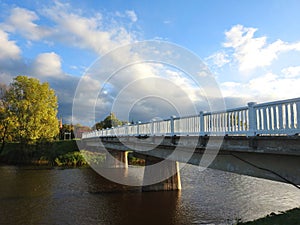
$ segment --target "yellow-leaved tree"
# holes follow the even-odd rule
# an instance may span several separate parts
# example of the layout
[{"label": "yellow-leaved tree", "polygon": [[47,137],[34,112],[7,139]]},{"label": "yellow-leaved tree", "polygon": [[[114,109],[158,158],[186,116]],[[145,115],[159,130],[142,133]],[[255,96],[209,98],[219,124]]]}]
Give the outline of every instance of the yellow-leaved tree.
[{"label": "yellow-leaved tree", "polygon": [[59,128],[57,116],[57,111],[58,107],[57,98],[53,89],[50,88],[48,83],[41,83],[38,79],[25,76],[17,76],[10,85],[4,99],[8,108],[10,120],[13,124],[13,139],[23,144],[35,143],[36,142],[53,140],[59,134]]}]

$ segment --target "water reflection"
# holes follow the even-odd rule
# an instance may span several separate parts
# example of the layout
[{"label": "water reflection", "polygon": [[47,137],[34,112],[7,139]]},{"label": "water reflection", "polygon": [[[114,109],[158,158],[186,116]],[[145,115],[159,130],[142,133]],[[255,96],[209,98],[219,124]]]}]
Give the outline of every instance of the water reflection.
[{"label": "water reflection", "polygon": [[200,172],[195,166],[188,166],[181,170],[183,191],[179,192],[153,192],[141,193],[139,187],[130,187],[113,183],[104,179],[92,170],[88,169],[44,170],[36,170],[28,168],[19,168],[11,166],[0,166],[1,181],[0,190],[0,224],[106,224],[206,224],[229,224],[235,219],[240,218],[248,220],[257,218],[273,212],[285,210],[298,206],[300,201],[300,194],[298,190],[289,185],[232,174],[219,171],[207,170]]},{"label": "water reflection", "polygon": [[1,201],[0,206],[0,213],[2,214],[0,217],[0,224],[42,224],[43,214],[46,214],[51,208],[48,203],[43,201],[47,196],[50,197],[51,195],[51,183],[53,179],[52,175],[46,170],[42,170],[38,173],[30,168],[22,169],[15,167],[1,167],[1,174],[0,197]]}]

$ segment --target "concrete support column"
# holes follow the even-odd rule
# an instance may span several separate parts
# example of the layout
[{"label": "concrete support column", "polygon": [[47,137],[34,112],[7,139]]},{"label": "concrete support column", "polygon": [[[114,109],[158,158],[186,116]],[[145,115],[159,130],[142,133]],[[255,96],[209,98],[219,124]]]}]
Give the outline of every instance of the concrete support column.
[{"label": "concrete support column", "polygon": [[[147,156],[145,160],[146,165],[144,173],[144,183],[154,178],[155,177],[159,176],[170,177],[165,180],[155,184],[144,186],[142,187],[142,191],[162,191],[181,190],[181,185],[179,167],[178,162],[176,161],[165,160],[161,161],[161,159],[155,157],[149,156]],[[162,163],[158,166],[149,166],[159,162],[161,162]]]},{"label": "concrete support column", "polygon": [[110,150],[106,155],[105,167],[110,168],[128,168],[128,152],[126,151],[118,151]]}]

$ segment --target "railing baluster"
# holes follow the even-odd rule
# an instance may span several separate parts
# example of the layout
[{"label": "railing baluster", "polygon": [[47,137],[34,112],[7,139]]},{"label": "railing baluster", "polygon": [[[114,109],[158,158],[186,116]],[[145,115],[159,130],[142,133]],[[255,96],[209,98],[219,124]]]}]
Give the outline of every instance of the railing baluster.
[{"label": "railing baluster", "polygon": [[284,116],[283,118],[283,104],[281,104],[278,106],[279,118],[279,127],[280,131],[282,129],[284,129],[284,125],[283,120]]},{"label": "railing baluster", "polygon": [[231,132],[230,121],[230,112],[227,112],[227,128],[229,130],[227,130],[229,134]]},{"label": "railing baluster", "polygon": [[290,110],[290,129],[294,129],[294,104],[292,103],[289,104]]},{"label": "railing baluster", "polygon": [[226,111],[224,117],[225,133],[227,133],[229,131],[228,128],[228,114]]},{"label": "railing baluster", "polygon": [[259,121],[259,129],[260,131],[263,130],[263,113],[262,109],[258,109]]},{"label": "railing baluster", "polygon": [[286,126],[285,124],[285,129],[288,129],[289,127],[289,120],[288,109],[288,105],[286,104],[284,104],[285,112],[285,120]]},{"label": "railing baluster", "polygon": [[280,107],[276,106],[274,108],[275,113],[274,111],[274,119],[275,127],[274,127],[277,131],[279,128],[279,113],[278,112],[279,108]]},{"label": "railing baluster", "polygon": [[296,108],[297,114],[296,112],[297,117],[296,122],[297,120],[297,129],[300,129],[300,102],[299,100],[296,104]]},{"label": "railing baluster", "polygon": [[241,112],[237,112],[237,120],[236,118],[237,126],[237,130],[238,132],[241,131],[240,120],[240,116],[241,118],[240,113]]},{"label": "railing baluster", "polygon": [[262,120],[262,130],[267,130],[267,113],[266,108],[262,108],[261,110]]}]

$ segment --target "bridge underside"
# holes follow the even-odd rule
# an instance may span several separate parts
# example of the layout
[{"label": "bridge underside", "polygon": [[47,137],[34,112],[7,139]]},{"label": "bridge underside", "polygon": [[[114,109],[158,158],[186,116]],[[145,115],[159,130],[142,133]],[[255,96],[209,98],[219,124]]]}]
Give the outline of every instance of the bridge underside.
[{"label": "bridge underside", "polygon": [[300,136],[259,136],[255,137],[237,136],[213,137],[201,137],[185,136],[183,137],[109,137],[85,139],[85,145],[104,149],[124,152],[128,151],[132,151],[139,157],[151,156],[162,159],[187,163],[200,166],[205,165],[211,161],[208,167],[210,168],[277,181],[300,185]]}]

